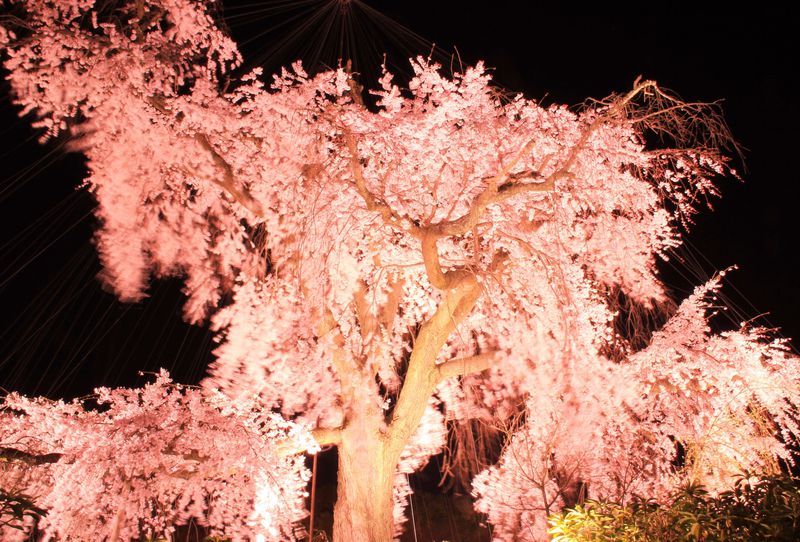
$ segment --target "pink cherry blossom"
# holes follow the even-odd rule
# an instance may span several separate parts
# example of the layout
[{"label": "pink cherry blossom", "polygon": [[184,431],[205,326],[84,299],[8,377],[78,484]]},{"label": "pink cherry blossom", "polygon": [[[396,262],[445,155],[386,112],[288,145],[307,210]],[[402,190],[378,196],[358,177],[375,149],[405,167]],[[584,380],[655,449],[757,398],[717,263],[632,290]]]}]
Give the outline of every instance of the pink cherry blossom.
[{"label": "pink cherry blossom", "polygon": [[[625,500],[636,494],[656,496],[686,477],[717,486],[739,468],[773,468],[777,457],[786,460],[797,428],[789,406],[798,402],[797,360],[763,329],[713,334],[707,323],[707,299],[718,283],[704,285],[672,314],[655,263],[681,244],[681,229],[716,190],[712,180],[728,171],[720,147],[728,135],[713,106],[683,102],[651,81],[637,81],[629,92],[591,103],[579,111],[497,92],[481,63],[449,77],[424,57],[410,60],[415,76],[401,89],[387,70],[368,96],[345,67],[309,76],[298,62],[265,82],[259,69],[237,78],[240,54],[209,12],[210,1],[156,0],[121,2],[110,12],[92,1],[16,0],[26,14],[24,32],[10,25],[0,33],[8,76],[22,114],[34,112],[44,138],[69,130],[90,168],[84,186],[96,196],[102,280],[125,301],[141,300],[152,277],[182,277],[186,294],[185,319],[210,322],[219,345],[201,392],[168,387],[161,376],[154,388],[100,393],[101,397],[134,413],[81,411],[79,405],[41,406],[42,435],[65,430],[51,420],[106,420],[91,445],[98,448],[90,479],[79,479],[64,463],[29,483],[46,495],[51,532],[68,533],[77,517],[67,496],[75,485],[98,502],[95,535],[116,520],[121,538],[137,536],[132,517],[158,535],[192,515],[233,538],[262,528],[265,538],[292,537],[286,522],[300,517],[303,469],[272,454],[289,420],[309,428],[319,444],[339,447],[339,483],[333,530],[337,540],[388,541],[401,530],[409,487],[405,477],[443,447],[446,421],[524,419],[508,437],[502,459],[473,482],[478,509],[487,514],[498,540],[541,539],[546,514],[571,501],[576,491]],[[225,461],[210,447],[206,424],[222,437],[227,454],[244,444],[222,428],[230,417],[260,417],[251,431],[267,430],[259,444],[272,463],[252,461],[225,482],[217,477]],[[198,504],[211,486],[176,485],[169,476],[193,469],[212,480],[227,505],[207,510]],[[143,475],[175,513],[146,518]],[[661,327],[625,328],[626,311],[653,311],[667,322]],[[156,421],[159,410],[198,434],[162,438],[177,426]],[[29,416],[13,418],[21,431],[39,403],[11,397]],[[231,415],[222,421],[208,402],[224,395]],[[683,472],[672,468],[677,441],[689,452]],[[66,435],[52,433],[52,443],[71,453]],[[192,464],[195,449],[215,460]],[[171,408],[150,397],[158,391]]]},{"label": "pink cherry blossom", "polygon": [[[163,370],[152,383],[140,389],[97,389],[94,399],[100,408],[86,408],[80,400],[68,403],[10,395],[2,402],[0,437],[2,447],[26,454],[28,462],[3,462],[0,477],[3,486],[22,489],[48,512],[38,523],[47,539],[94,540],[103,539],[170,538],[176,527],[192,519],[213,534],[234,540],[295,540],[304,536],[297,522],[305,516],[304,490],[310,476],[301,456],[283,453],[282,448],[319,450],[307,431],[242,399],[233,402],[221,395],[174,384]],[[16,533],[7,526],[0,534],[10,537]]]}]

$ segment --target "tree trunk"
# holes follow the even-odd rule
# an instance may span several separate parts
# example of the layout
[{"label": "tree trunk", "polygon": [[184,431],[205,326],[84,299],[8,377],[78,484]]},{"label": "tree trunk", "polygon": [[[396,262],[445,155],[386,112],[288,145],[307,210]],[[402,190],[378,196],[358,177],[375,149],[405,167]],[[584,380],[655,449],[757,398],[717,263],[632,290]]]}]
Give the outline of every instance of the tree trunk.
[{"label": "tree trunk", "polygon": [[396,462],[387,453],[385,436],[380,432],[377,423],[364,423],[368,420],[362,419],[352,420],[343,432],[341,441],[338,447],[338,480],[337,499],[334,509],[333,542],[390,542],[393,538],[393,509],[392,490]]}]

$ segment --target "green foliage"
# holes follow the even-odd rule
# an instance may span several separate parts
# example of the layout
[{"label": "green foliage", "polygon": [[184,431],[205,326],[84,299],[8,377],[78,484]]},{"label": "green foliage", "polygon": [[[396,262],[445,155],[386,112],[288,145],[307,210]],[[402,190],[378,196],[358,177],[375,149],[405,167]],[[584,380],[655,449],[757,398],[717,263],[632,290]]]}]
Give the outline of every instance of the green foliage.
[{"label": "green foliage", "polygon": [[732,489],[713,496],[699,486],[690,485],[676,491],[664,505],[651,501],[637,501],[625,506],[611,502],[588,501],[585,505],[551,516],[549,532],[554,542],[739,542],[763,541],[790,542],[800,540],[800,479],[782,476],[766,476],[755,480],[743,474],[736,481]]}]

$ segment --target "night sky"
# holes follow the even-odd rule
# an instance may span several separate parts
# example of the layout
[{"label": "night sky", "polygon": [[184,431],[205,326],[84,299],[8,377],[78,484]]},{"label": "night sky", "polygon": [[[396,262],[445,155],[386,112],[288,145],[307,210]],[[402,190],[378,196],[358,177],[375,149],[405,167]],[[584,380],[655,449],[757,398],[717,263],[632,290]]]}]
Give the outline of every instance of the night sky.
[{"label": "night sky", "polygon": [[[786,11],[751,6],[747,12],[721,14],[672,9],[665,4],[652,14],[581,12],[554,14],[518,6],[528,2],[489,2],[470,6],[463,2],[366,2],[329,6],[327,2],[297,2],[291,11],[281,12],[284,2],[255,2],[222,2],[229,26],[250,65],[262,63],[268,73],[301,55],[309,66],[334,65],[340,53],[353,59],[366,87],[386,50],[390,66],[403,73],[409,54],[429,54],[446,65],[470,64],[482,58],[494,71],[495,83],[547,103],[574,104],[628,89],[640,73],[692,101],[722,100],[725,117],[745,154],[744,182],[722,178],[719,183],[723,197],[698,216],[684,248],[662,267],[664,280],[679,299],[716,271],[737,263],[740,269],[726,278],[725,299],[735,320],[755,318],[755,323],[782,328],[785,336],[800,338],[800,293],[797,246],[798,222],[798,113],[797,56],[791,53],[796,20]],[[40,145],[27,120],[17,119],[5,81],[0,86],[0,293],[0,388],[56,397],[84,395],[99,385],[132,385],[144,382],[137,372],[168,368],[176,380],[191,383],[202,378],[213,347],[206,329],[182,324],[179,281],[154,283],[145,302],[126,306],[102,290],[96,276],[100,268],[91,242],[94,225],[92,197],[79,187],[84,170],[81,157],[64,151],[65,138]]]}]

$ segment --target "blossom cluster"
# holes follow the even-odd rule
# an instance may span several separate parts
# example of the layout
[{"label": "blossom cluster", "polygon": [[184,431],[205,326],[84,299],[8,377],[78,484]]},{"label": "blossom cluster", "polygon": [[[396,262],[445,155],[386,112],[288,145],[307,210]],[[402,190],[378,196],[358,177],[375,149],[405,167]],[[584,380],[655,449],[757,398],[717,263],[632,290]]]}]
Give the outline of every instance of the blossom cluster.
[{"label": "blossom cluster", "polygon": [[[174,384],[163,369],[151,383],[137,389],[97,389],[90,409],[89,400],[66,402],[10,394],[2,401],[0,441],[4,449],[17,451],[21,455],[0,464],[0,485],[26,493],[46,512],[37,525],[49,538],[79,540],[158,538],[170,539],[176,527],[191,521],[204,527],[210,535],[235,540],[296,540],[305,536],[297,522],[305,516],[305,488],[310,475],[301,455],[284,453],[282,449],[315,451],[319,448],[306,430],[241,400],[233,402],[223,396]],[[3,538],[28,535],[8,527],[2,531]]]}]

